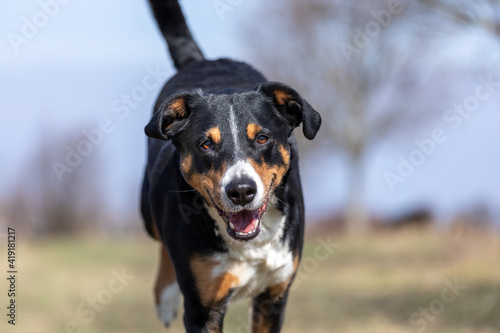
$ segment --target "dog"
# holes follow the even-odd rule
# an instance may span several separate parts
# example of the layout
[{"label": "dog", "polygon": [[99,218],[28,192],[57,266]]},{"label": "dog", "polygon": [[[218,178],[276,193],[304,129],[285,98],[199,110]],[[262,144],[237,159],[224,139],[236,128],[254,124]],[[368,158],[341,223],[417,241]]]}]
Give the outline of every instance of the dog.
[{"label": "dog", "polygon": [[159,27],[166,41],[177,72],[164,86],[155,105],[153,116],[144,129],[148,138],[148,155],[142,191],[141,210],[147,233],[161,243],[160,267],[154,291],[158,315],[167,327],[178,312],[181,292],[184,299],[184,324],[187,332],[222,332],[224,315],[229,302],[247,297],[252,298],[250,321],[252,332],[280,332],[289,290],[300,262],[304,231],[304,208],[298,161],[297,145],[292,132],[301,124],[305,138],[312,140],[320,129],[321,117],[294,89],[282,83],[268,81],[257,71],[247,64],[226,59],[212,61],[206,60],[191,35],[178,2],[174,0],[149,0]]}]

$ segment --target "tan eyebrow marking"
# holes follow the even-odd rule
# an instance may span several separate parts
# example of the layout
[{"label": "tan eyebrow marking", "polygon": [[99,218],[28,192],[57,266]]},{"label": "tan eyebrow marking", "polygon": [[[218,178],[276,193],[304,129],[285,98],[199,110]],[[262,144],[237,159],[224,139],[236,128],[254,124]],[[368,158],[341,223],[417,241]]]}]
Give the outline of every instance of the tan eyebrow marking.
[{"label": "tan eyebrow marking", "polygon": [[219,144],[220,144],[221,140],[221,133],[218,127],[213,127],[206,132],[207,137],[209,137],[214,143]]},{"label": "tan eyebrow marking", "polygon": [[252,141],[260,130],[261,131],[262,128],[255,124],[251,123],[247,125],[247,135]]}]

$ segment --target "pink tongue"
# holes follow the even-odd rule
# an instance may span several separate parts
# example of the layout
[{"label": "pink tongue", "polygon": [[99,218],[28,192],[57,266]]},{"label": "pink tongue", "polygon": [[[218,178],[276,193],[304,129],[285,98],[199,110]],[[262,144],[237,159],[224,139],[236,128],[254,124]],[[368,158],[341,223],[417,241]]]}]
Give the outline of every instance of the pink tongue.
[{"label": "pink tongue", "polygon": [[256,217],[256,211],[251,211],[245,210],[240,212],[232,214],[229,221],[234,225],[234,230],[240,233],[248,233],[255,230],[258,220]]}]

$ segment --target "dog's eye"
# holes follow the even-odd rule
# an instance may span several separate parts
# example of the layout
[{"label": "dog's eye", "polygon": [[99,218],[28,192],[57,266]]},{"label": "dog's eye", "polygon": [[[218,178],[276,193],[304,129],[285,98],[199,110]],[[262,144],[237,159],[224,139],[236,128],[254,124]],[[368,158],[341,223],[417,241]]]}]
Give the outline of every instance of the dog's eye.
[{"label": "dog's eye", "polygon": [[212,149],[213,145],[213,143],[209,140],[205,140],[207,141],[202,142],[201,146],[204,150],[208,150]]},{"label": "dog's eye", "polygon": [[257,143],[262,144],[266,144],[269,139],[266,135],[262,135],[262,134],[257,137]]}]

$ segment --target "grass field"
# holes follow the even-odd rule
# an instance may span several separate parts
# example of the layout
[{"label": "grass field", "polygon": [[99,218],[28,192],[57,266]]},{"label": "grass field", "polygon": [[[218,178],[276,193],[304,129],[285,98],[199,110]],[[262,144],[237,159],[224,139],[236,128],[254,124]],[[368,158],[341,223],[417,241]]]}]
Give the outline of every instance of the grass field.
[{"label": "grass field", "polygon": [[[363,240],[331,235],[309,236],[304,252],[301,270],[289,300],[283,332],[357,332],[384,333],[441,332],[445,333],[500,332],[500,237],[490,234],[445,235],[428,231],[418,232],[385,233],[368,236]],[[158,251],[156,244],[145,237],[136,239],[78,239],[48,240],[36,242],[19,241],[18,248],[17,315],[16,326],[8,325],[6,316],[2,314],[2,332],[42,333],[79,332],[183,332],[182,319],[178,318],[169,330],[163,328],[156,316],[153,304],[152,290]],[[225,320],[225,332],[248,332],[247,302],[233,304]],[[7,306],[7,285],[3,279],[0,301]],[[336,243],[328,250],[321,244]]]}]

